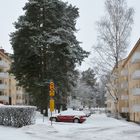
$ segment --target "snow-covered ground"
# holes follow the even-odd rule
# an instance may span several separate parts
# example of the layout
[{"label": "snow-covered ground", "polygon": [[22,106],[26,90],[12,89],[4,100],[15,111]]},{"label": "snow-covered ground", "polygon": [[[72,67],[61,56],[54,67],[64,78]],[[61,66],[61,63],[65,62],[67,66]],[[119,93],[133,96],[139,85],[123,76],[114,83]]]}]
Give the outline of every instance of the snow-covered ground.
[{"label": "snow-covered ground", "polygon": [[140,125],[134,124],[136,123],[127,122],[123,120],[118,120],[111,118],[105,116],[107,115],[103,114],[94,114],[89,117],[85,122],[81,124],[69,123],[57,122],[53,122],[52,126],[51,127],[51,122],[46,118],[45,118],[43,123],[43,118],[42,116],[38,114],[37,116],[37,120],[35,125],[26,126],[21,128],[16,128],[0,126],[0,140],[140,140]]}]

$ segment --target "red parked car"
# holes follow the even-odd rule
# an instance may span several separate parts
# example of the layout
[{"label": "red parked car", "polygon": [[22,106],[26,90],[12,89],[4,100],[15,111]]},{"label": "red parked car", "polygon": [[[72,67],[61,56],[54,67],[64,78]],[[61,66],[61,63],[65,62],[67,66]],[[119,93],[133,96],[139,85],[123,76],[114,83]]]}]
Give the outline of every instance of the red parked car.
[{"label": "red parked car", "polygon": [[86,114],[81,111],[69,110],[65,110],[67,111],[62,111],[62,112],[58,114],[54,114],[51,118],[50,116],[50,120],[57,122],[70,122],[79,123],[83,123],[86,119]]}]

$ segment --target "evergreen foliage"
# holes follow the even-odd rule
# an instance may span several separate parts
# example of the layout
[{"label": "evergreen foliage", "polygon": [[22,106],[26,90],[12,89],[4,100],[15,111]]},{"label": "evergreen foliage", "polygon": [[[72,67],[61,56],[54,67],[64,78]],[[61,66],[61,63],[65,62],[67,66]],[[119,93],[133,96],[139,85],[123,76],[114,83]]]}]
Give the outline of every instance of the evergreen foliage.
[{"label": "evergreen foliage", "polygon": [[[100,96],[99,93],[99,86],[97,82],[96,75],[93,69],[90,68],[86,70],[81,73],[81,74],[77,75],[77,78],[74,79],[78,79],[76,81],[76,85],[73,89],[70,95],[71,97],[69,98],[75,99],[80,101],[84,108],[85,106],[92,107],[96,107],[98,98]],[[71,105],[70,102],[69,104]]]},{"label": "evergreen foliage", "polygon": [[82,76],[81,79],[84,83],[85,82],[86,85],[92,87],[90,88],[95,89],[95,87],[97,83],[96,82],[97,80],[95,76],[96,76],[94,70],[90,68],[87,70],[82,72]]},{"label": "evergreen foliage", "polygon": [[48,103],[49,97],[49,85],[48,87],[50,81],[54,81],[56,89],[56,93],[63,94],[66,98],[67,94],[67,91],[70,90],[71,85],[74,85],[72,77],[75,72],[76,63],[81,64],[85,57],[88,57],[89,53],[83,50],[80,46],[74,34],[77,31],[75,27],[76,23],[76,20],[79,16],[78,8],[74,6],[70,5],[59,0],[29,0],[23,9],[25,10],[25,15],[19,17],[18,21],[15,24],[16,31],[11,34],[11,41],[12,47],[14,51],[12,67],[11,70],[14,74],[19,82],[19,85],[22,85],[30,94],[33,103],[42,109],[46,109],[46,116],[47,114]]}]

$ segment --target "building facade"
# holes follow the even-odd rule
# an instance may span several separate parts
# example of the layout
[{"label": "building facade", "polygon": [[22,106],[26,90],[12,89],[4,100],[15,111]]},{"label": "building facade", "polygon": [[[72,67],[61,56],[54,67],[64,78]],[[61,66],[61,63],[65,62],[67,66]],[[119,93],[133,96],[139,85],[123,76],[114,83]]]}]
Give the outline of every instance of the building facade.
[{"label": "building facade", "polygon": [[0,103],[14,105],[21,105],[25,104],[24,89],[21,87],[17,86],[17,81],[15,79],[14,75],[10,74],[9,74],[8,70],[9,72],[11,64],[12,61],[8,53],[5,53],[4,49],[0,49]]},{"label": "building facade", "polygon": [[[117,95],[118,101],[117,105],[117,109],[120,115],[127,118],[128,120],[136,122],[140,122],[140,38],[132,50],[129,54],[127,58],[119,62],[119,65],[117,69],[118,73],[117,78],[116,80],[116,77],[114,81],[112,79],[112,83],[114,82],[118,90]],[[107,93],[106,98],[107,99],[106,102],[108,110],[113,113],[114,113],[115,110],[116,112],[114,100],[109,93]],[[115,92],[113,88],[111,86],[113,94]],[[115,71],[114,69],[112,73],[114,76]],[[116,81],[118,82],[115,83],[115,81]]]}]

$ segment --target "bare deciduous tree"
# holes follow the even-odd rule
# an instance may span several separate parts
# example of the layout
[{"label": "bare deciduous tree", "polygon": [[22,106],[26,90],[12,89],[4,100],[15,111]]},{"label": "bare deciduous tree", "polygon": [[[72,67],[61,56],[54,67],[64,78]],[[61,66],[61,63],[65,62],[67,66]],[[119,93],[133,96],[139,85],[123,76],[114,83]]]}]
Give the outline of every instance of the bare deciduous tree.
[{"label": "bare deciduous tree", "polygon": [[[96,53],[96,58],[94,58],[94,66],[97,67],[98,74],[105,75],[111,75],[111,72],[113,68],[117,69],[119,61],[124,57],[124,53],[125,54],[129,43],[129,39],[132,28],[133,21],[134,9],[132,8],[128,8],[127,5],[126,0],[106,0],[105,3],[105,16],[101,18],[102,19],[97,22],[98,39],[98,43],[95,47],[94,45],[94,53]],[[115,93],[116,96],[114,102],[117,98],[117,93]],[[111,81],[109,80],[105,83],[107,83]],[[118,78],[118,76],[115,77]],[[106,78],[109,79],[110,79],[111,78]]]}]

